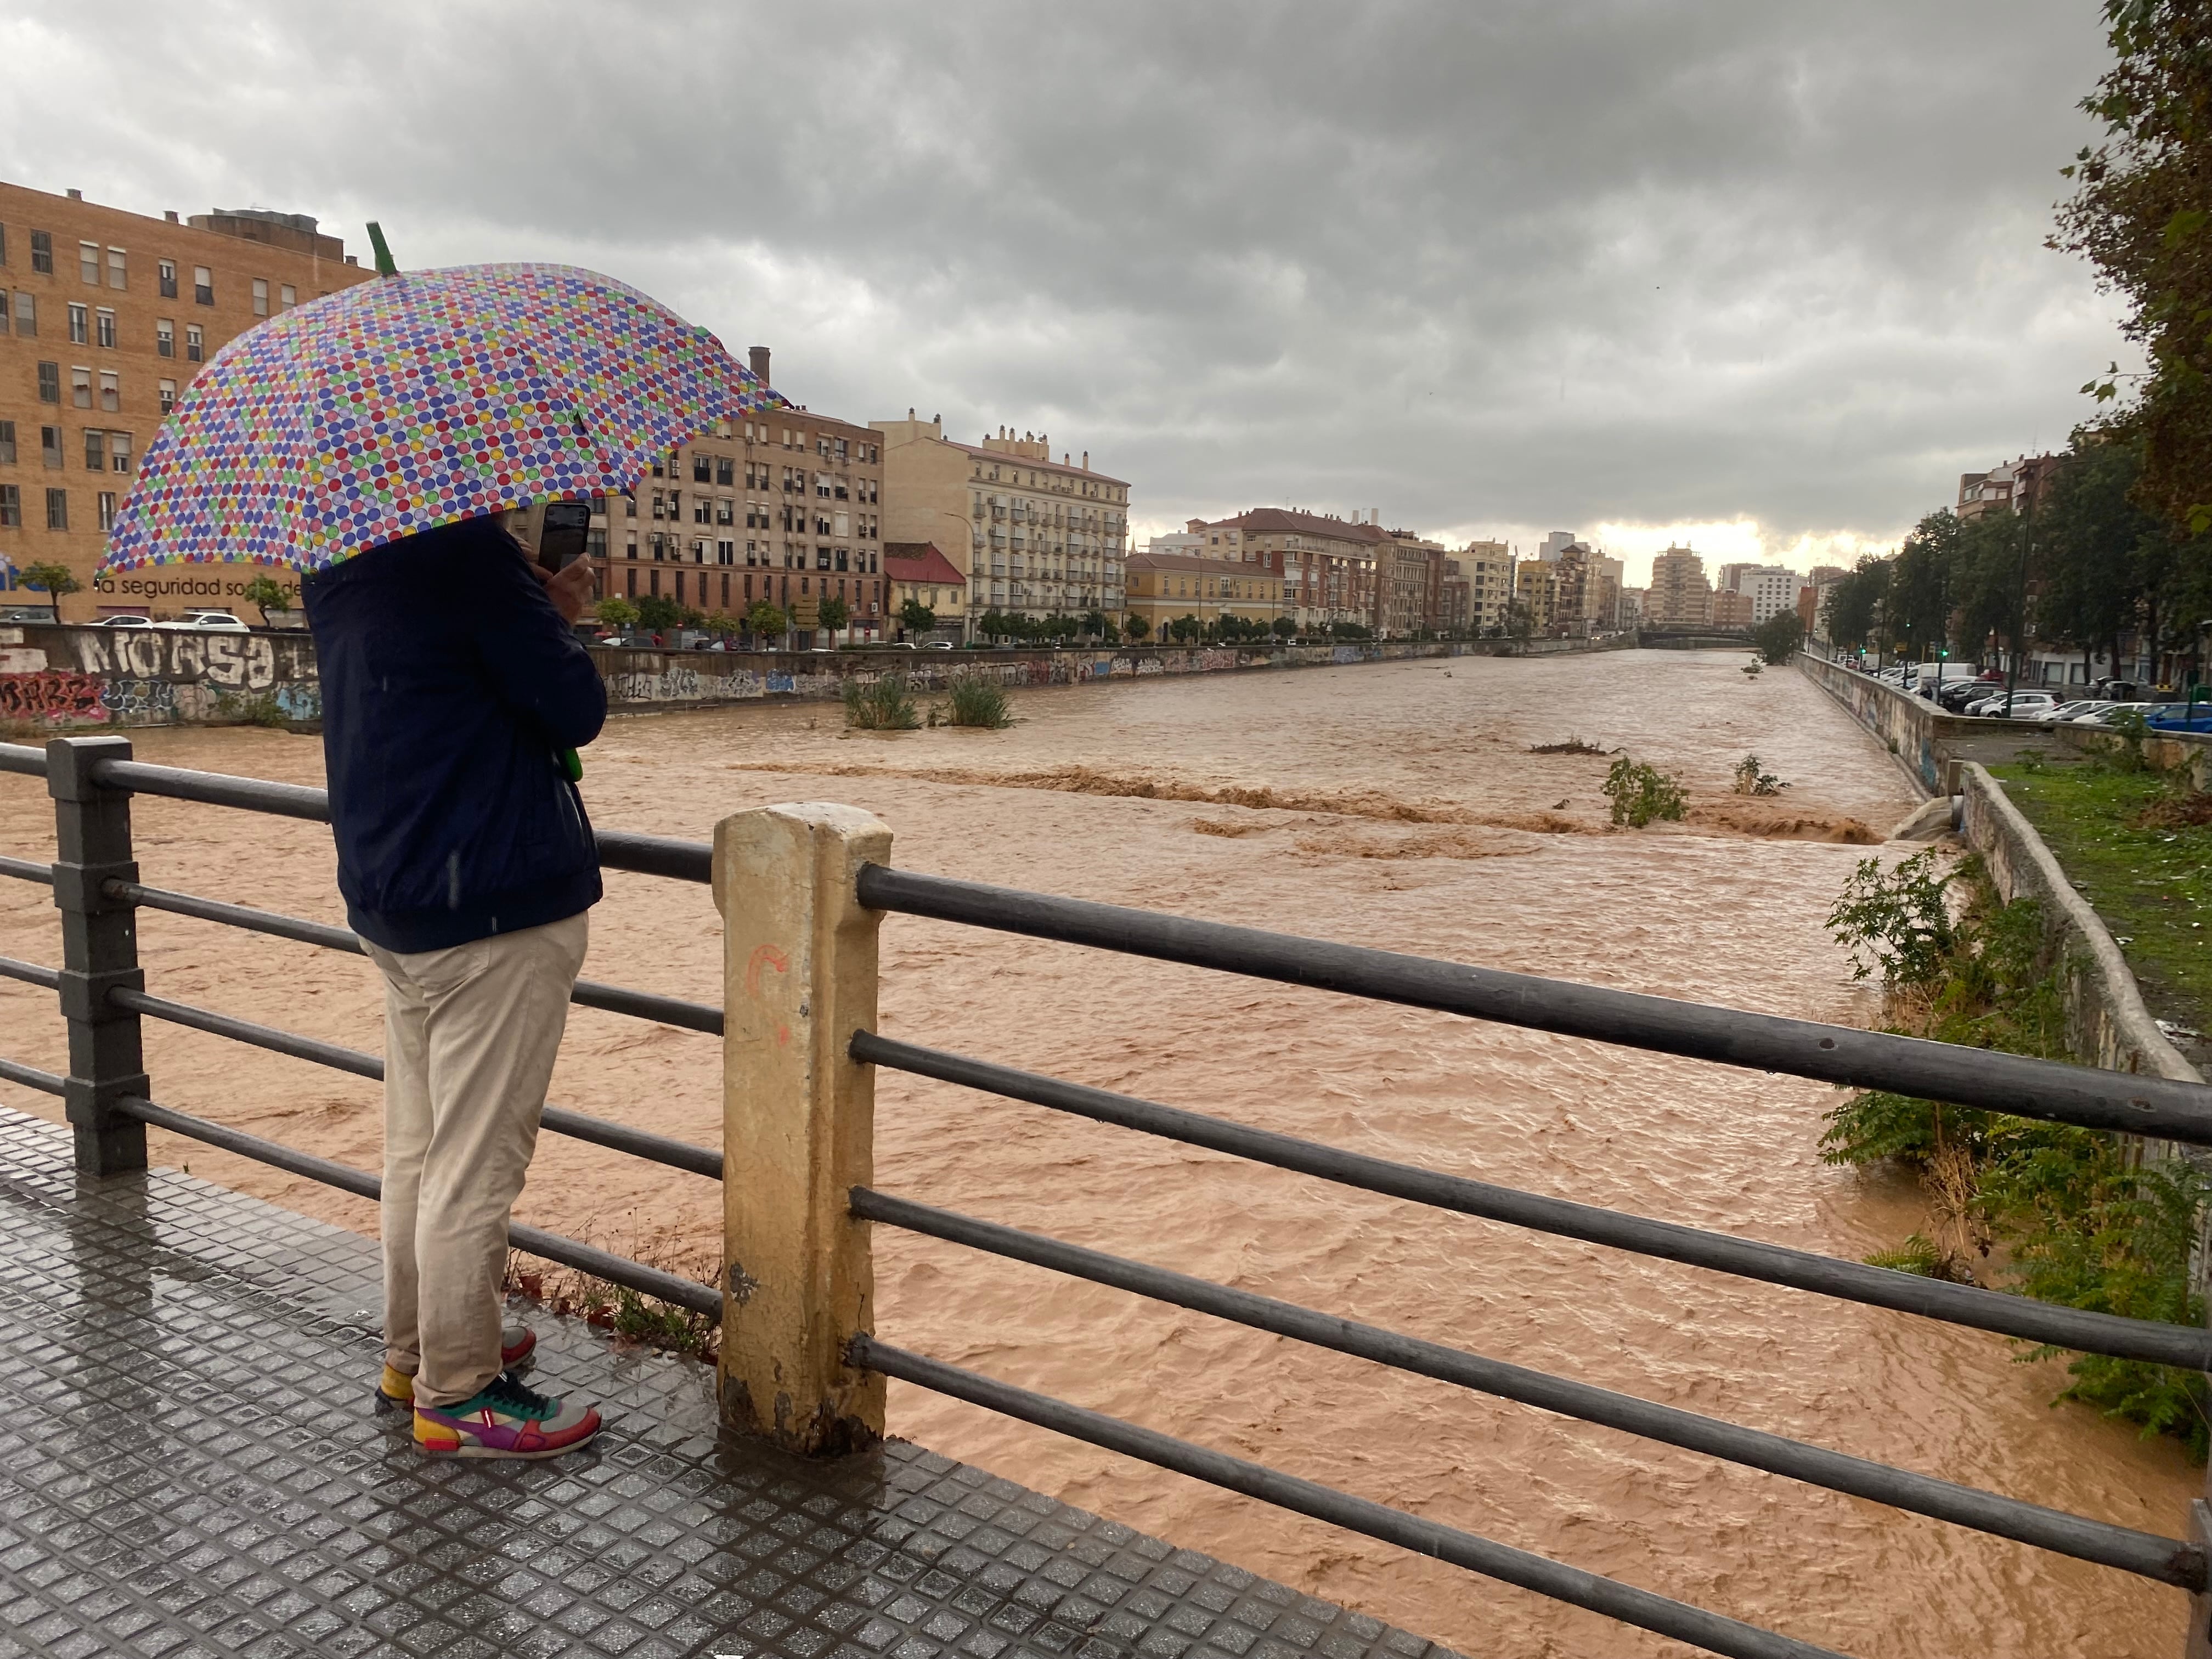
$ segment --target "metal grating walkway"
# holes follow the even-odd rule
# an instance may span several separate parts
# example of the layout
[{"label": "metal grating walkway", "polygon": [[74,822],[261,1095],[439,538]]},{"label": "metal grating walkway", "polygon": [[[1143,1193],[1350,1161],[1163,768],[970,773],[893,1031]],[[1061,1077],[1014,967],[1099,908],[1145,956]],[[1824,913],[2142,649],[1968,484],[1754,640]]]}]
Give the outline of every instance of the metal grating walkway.
[{"label": "metal grating walkway", "polygon": [[837,1463],[808,1463],[717,1432],[711,1370],[690,1360],[617,1349],[580,1322],[538,1317],[538,1381],[603,1401],[610,1423],[593,1449],[539,1465],[430,1462],[414,1452],[401,1416],[373,1412],[378,1267],[374,1243],[172,1170],[95,1182],[73,1173],[66,1129],[0,1108],[0,1656],[141,1655],[151,1659],[492,1659],[562,1656],[780,1655],[801,1659],[1453,1659],[1425,1641],[900,1442]]}]

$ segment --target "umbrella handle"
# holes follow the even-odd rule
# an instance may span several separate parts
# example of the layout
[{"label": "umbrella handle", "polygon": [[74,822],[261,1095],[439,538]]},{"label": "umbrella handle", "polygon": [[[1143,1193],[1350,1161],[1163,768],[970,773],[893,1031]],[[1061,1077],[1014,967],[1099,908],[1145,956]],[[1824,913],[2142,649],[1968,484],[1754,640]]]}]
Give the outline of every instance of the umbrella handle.
[{"label": "umbrella handle", "polygon": [[555,758],[558,769],[567,781],[573,785],[580,782],[583,774],[581,760],[575,748],[564,748],[557,751]]}]

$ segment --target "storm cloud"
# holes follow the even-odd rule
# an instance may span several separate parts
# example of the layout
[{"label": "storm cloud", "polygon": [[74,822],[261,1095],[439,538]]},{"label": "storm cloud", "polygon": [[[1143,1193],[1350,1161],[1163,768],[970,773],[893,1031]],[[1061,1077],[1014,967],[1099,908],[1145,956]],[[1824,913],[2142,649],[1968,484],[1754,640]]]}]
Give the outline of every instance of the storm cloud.
[{"label": "storm cloud", "polygon": [[1577,527],[1639,557],[1687,526],[1723,556],[1883,544],[1954,492],[1958,472],[2063,440],[2089,408],[2075,389],[2123,350],[2113,304],[2079,261],[2042,247],[2063,166],[2094,132],[2076,106],[2106,61],[2092,0],[1483,3],[653,4],[141,5],[0,19],[12,95],[0,112],[4,177],[149,213],[252,204],[316,214],[355,248],[376,217],[408,265],[530,258],[588,264],[654,293],[736,348],[768,343],[788,396],[854,420],[939,412],[963,439],[1011,423],[1130,481],[1139,532],[1261,504],[1381,512],[1384,521],[1452,537]]}]

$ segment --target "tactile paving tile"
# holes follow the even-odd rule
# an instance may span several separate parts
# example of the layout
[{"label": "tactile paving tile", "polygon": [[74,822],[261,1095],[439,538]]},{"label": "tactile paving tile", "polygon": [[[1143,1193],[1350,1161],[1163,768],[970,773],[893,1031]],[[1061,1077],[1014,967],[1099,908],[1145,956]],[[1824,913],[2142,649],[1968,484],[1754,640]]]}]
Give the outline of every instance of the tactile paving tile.
[{"label": "tactile paving tile", "polygon": [[414,1450],[402,1417],[371,1409],[380,1346],[368,1323],[380,1291],[374,1243],[171,1170],[99,1181],[75,1175],[66,1129],[0,1108],[0,1656],[144,1656],[146,1659],[526,1659],[774,1655],[821,1659],[1453,1659],[1421,1639],[900,1441],[846,1460],[810,1463],[720,1431],[709,1369],[689,1359],[616,1347],[580,1322],[540,1317],[536,1381],[605,1402],[610,1425],[590,1449],[540,1464],[428,1461]]}]

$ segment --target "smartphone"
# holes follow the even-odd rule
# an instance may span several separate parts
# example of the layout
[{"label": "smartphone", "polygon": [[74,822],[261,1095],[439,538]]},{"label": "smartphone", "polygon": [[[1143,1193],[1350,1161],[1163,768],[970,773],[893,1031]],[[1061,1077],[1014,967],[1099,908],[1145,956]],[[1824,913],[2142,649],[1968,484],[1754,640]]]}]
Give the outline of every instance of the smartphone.
[{"label": "smartphone", "polygon": [[556,573],[584,556],[590,519],[590,504],[579,500],[549,502],[544,508],[537,555],[540,568]]}]

